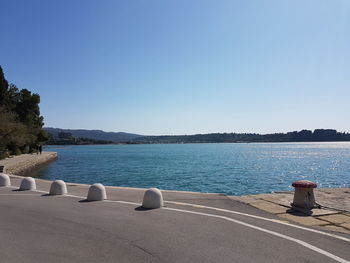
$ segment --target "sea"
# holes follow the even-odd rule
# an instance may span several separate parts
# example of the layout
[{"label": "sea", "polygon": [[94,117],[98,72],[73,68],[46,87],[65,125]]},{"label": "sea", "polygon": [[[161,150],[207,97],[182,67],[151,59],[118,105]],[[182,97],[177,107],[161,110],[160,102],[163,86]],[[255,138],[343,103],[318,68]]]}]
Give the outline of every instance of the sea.
[{"label": "sea", "polygon": [[332,187],[336,188],[345,187],[350,187],[350,142],[318,142],[316,143],[244,143],[168,144],[112,145],[53,146],[46,146],[43,150],[58,152],[58,159],[26,175],[51,180],[60,179],[67,182],[91,184],[96,183],[113,186],[146,188],[155,187],[165,190],[174,190],[210,193],[220,193],[230,195],[242,195],[288,191],[293,189],[291,183],[297,180],[310,180],[316,182],[318,187],[325,188]]}]

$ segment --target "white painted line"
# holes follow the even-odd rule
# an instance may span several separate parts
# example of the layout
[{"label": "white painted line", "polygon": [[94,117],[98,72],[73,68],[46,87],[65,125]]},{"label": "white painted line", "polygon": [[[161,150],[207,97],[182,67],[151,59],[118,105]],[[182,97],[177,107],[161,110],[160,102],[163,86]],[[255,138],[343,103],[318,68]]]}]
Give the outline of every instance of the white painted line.
[{"label": "white painted line", "polygon": [[16,195],[12,194],[0,194],[0,196],[39,196],[37,194],[23,193],[19,194],[14,194]]},{"label": "white painted line", "polygon": [[[338,262],[343,263],[349,263],[349,261],[348,261],[317,247],[310,244],[306,242],[286,235],[260,227],[256,226],[231,218],[224,216],[198,212],[186,210],[172,208],[166,207],[162,207],[161,209],[179,212],[193,214],[210,217],[218,218],[239,224],[267,233],[296,243],[316,252],[326,256]],[[122,201],[106,200],[104,201],[110,202],[114,202],[118,203],[129,204],[139,206],[142,204],[138,203]]]},{"label": "white painted line", "polygon": [[45,191],[37,190],[33,190],[33,191],[46,194],[49,194],[49,192]]},{"label": "white painted line", "polygon": [[65,196],[72,197],[82,199],[86,199],[86,197],[74,195],[68,194],[63,195]]},{"label": "white painted line", "polygon": [[324,250],[314,246],[306,242],[280,233],[256,226],[237,220],[224,216],[217,215],[198,212],[179,209],[164,207],[166,208],[161,208],[167,210],[180,212],[185,213],[200,215],[210,217],[218,218],[233,222],[254,229],[279,237],[284,239],[289,240],[316,252],[326,256],[338,262],[343,263],[348,263],[350,262],[346,260],[328,252]]},{"label": "white painted line", "polygon": [[106,202],[115,202],[124,204],[128,204],[132,205],[141,206],[141,203],[130,202],[126,201],[121,201],[107,200],[103,200]]},{"label": "white painted line", "polygon": [[214,207],[198,205],[189,203],[176,202],[170,201],[164,201],[165,203],[169,203],[181,205],[192,206],[197,206],[197,208],[204,208],[218,211],[222,212],[235,214],[239,215],[253,218],[271,222],[288,226],[300,229],[311,232],[317,233],[323,235],[329,236],[335,238],[348,242],[350,242],[350,239],[344,237],[329,233],[318,230],[313,229],[285,222],[274,219],[267,218],[253,215],[236,211],[232,210],[228,210]]}]

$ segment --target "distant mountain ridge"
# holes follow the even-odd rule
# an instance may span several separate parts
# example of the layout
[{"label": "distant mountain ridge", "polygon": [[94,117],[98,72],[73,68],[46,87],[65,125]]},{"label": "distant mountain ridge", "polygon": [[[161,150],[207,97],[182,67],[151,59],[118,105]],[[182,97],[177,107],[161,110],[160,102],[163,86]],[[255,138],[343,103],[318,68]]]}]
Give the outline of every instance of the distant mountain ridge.
[{"label": "distant mountain ridge", "polygon": [[184,135],[147,136],[122,132],[105,132],[101,130],[68,129],[53,128],[45,128],[43,129],[56,138],[60,132],[68,133],[75,137],[97,140],[107,141],[115,143],[142,144],[173,143],[224,143],[247,142],[311,142],[334,141],[350,141],[350,133],[342,132],[332,129],[316,129],[313,131],[309,130],[305,130],[282,133],[265,134],[245,133],[214,133],[206,134]]},{"label": "distant mountain ridge", "polygon": [[314,142],[337,141],[350,141],[350,133],[338,132],[333,129],[316,129],[313,131],[309,130],[305,130],[282,133],[265,134],[243,133],[214,133],[206,134],[184,135],[166,136],[168,135],[158,136],[142,136],[133,139],[130,143],[138,143],[143,144],[147,143],[151,144],[160,143],[225,143],[248,142]]},{"label": "distant mountain ridge", "polygon": [[44,130],[49,133],[56,137],[57,137],[60,132],[70,133],[75,137],[81,138],[85,138],[97,140],[100,140],[116,142],[128,142],[140,137],[143,137],[143,135],[121,132],[107,132],[100,130],[96,130],[74,129],[65,129],[48,127],[44,127]]}]

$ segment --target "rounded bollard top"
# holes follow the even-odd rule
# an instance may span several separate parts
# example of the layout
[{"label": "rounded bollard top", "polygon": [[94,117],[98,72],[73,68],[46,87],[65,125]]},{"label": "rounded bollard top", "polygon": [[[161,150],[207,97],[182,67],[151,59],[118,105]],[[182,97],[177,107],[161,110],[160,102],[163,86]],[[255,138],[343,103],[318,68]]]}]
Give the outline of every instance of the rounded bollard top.
[{"label": "rounded bollard top", "polygon": [[99,183],[95,183],[90,186],[93,186],[97,188],[105,188],[103,184]]},{"label": "rounded bollard top", "polygon": [[316,188],[317,186],[317,184],[311,181],[305,180],[298,180],[300,181],[296,181],[292,183],[292,186],[296,188]]},{"label": "rounded bollard top", "polygon": [[67,188],[65,182],[62,180],[55,180],[51,185],[49,194],[52,195],[63,195],[67,194]]},{"label": "rounded bollard top", "polygon": [[7,174],[1,173],[0,174],[0,187],[5,186],[5,187],[10,186],[11,186],[11,183],[10,178]]},{"label": "rounded bollard top", "polygon": [[87,198],[88,201],[102,201],[106,199],[107,199],[106,190],[104,185],[100,183],[95,183],[89,187]]},{"label": "rounded bollard top", "polygon": [[26,177],[22,179],[19,190],[36,190],[36,186],[35,179],[31,177]]},{"label": "rounded bollard top", "polygon": [[145,191],[143,200],[142,205],[144,208],[149,209],[161,208],[163,205],[163,199],[162,194],[160,190],[156,188],[151,188]]},{"label": "rounded bollard top", "polygon": [[162,197],[162,195],[161,191],[157,188],[148,188],[150,189],[146,190],[146,193],[151,194],[155,196]]},{"label": "rounded bollard top", "polygon": [[63,180],[57,179],[59,180],[55,180],[52,182],[60,184],[65,183]]}]

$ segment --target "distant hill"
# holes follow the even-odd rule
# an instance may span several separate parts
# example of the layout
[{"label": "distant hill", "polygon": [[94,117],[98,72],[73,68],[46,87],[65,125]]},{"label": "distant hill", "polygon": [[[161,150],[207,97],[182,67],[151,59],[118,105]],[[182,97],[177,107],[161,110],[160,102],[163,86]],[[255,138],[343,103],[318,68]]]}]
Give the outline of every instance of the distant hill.
[{"label": "distant hill", "polygon": [[63,129],[57,128],[45,127],[44,130],[52,135],[52,136],[57,137],[60,132],[69,133],[74,137],[91,139],[98,140],[117,142],[124,142],[131,141],[139,137],[142,137],[142,135],[128,133],[122,132],[105,132],[101,130],[96,130],[74,129]]},{"label": "distant hill", "polygon": [[225,143],[248,142],[311,142],[334,141],[350,141],[350,133],[338,132],[332,129],[317,129],[313,131],[307,130],[297,131],[285,133],[263,134],[235,133],[223,133],[201,134],[192,135],[158,136],[145,136],[135,138],[128,143],[141,144],[172,143]]},{"label": "distant hill", "polygon": [[208,134],[180,135],[148,136],[119,132],[106,132],[99,130],[82,130],[51,128],[44,128],[44,130],[51,134],[54,138],[63,137],[68,136],[66,139],[71,136],[79,138],[82,142],[87,141],[82,139],[92,139],[98,141],[106,141],[97,143],[105,143],[112,142],[117,143],[140,144],[174,143],[226,143],[249,142],[311,142],[334,141],[350,141],[350,133],[341,132],[331,129],[317,129],[313,131],[307,130],[296,131],[285,133],[264,134],[244,133],[214,133]]}]

